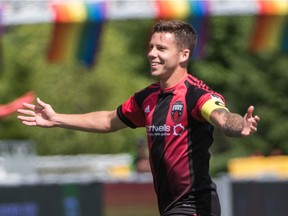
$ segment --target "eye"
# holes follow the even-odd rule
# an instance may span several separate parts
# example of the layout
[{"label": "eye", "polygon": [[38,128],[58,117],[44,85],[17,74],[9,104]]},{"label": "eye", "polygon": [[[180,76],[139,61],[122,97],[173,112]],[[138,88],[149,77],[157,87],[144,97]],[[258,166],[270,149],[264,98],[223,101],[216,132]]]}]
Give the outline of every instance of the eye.
[{"label": "eye", "polygon": [[153,45],[149,45],[148,48],[150,52],[152,50],[154,46]]},{"label": "eye", "polygon": [[158,46],[157,49],[161,51],[167,50],[166,49],[166,48],[162,46]]}]

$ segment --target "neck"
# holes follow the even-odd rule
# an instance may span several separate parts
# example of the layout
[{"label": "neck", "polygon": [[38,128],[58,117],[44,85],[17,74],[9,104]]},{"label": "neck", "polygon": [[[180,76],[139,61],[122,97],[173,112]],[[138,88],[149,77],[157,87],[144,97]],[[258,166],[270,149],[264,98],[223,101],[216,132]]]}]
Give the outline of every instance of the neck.
[{"label": "neck", "polygon": [[187,70],[185,69],[186,70],[182,69],[184,70],[177,71],[172,74],[172,75],[165,79],[160,79],[160,85],[162,89],[170,88],[176,85],[183,80],[183,79],[187,74]]}]

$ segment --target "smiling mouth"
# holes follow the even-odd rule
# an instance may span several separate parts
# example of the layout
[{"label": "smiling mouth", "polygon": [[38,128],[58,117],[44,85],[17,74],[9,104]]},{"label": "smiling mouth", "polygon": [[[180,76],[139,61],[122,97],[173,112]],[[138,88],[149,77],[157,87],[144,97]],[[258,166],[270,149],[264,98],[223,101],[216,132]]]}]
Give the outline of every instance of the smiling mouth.
[{"label": "smiling mouth", "polygon": [[154,71],[157,69],[158,65],[159,64],[151,64],[151,70]]},{"label": "smiling mouth", "polygon": [[154,68],[158,66],[159,65],[161,64],[158,62],[151,62],[151,67]]}]

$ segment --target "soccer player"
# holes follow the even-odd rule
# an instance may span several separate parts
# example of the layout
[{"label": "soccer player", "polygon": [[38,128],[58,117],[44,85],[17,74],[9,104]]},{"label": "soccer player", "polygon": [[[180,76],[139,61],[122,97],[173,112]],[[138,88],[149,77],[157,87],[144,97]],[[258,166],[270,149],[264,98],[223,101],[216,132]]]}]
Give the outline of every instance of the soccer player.
[{"label": "soccer player", "polygon": [[215,185],[209,175],[209,148],[213,141],[213,127],[219,127],[227,136],[246,137],[257,131],[257,124],[260,120],[259,116],[253,115],[254,107],[250,106],[244,116],[231,112],[226,108],[224,99],[222,95],[212,90],[204,83],[187,72],[187,65],[192,55],[196,42],[196,34],[193,28],[187,23],[178,21],[160,21],[153,27],[149,44],[148,57],[151,69],[151,75],[159,79],[159,81],[137,92],[125,102],[112,111],[98,111],[82,114],[62,114],[55,112],[51,105],[44,102],[37,98],[37,105],[24,103],[25,108],[17,110],[20,114],[18,117],[25,126],[55,127],[100,133],[111,132],[128,127],[133,128],[146,127],[151,169],[153,177],[155,191],[157,195],[159,209],[161,216],[220,216],[220,206]]}]

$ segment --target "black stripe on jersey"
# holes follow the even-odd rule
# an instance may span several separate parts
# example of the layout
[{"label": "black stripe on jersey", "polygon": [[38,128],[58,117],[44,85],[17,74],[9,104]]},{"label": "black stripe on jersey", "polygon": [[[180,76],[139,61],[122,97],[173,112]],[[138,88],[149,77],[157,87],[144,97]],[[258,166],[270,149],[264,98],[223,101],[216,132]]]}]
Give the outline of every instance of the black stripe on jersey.
[{"label": "black stripe on jersey", "polygon": [[121,121],[127,125],[127,126],[131,128],[135,128],[138,127],[127,118],[122,114],[122,105],[120,105],[117,109],[117,114]]},{"label": "black stripe on jersey", "polygon": [[[186,100],[188,112],[191,112],[187,115],[190,116],[190,114],[195,106],[200,97],[208,92],[210,92],[209,91],[208,87],[203,89],[202,86],[198,86],[197,83],[193,83],[193,84],[187,81],[184,81],[185,85],[187,88]],[[194,85],[195,84],[197,85]]]},{"label": "black stripe on jersey", "polygon": [[160,85],[158,84],[153,84],[143,90],[136,93],[134,95],[135,100],[139,108],[140,107],[141,109],[144,100],[153,93],[159,91],[160,87]]},{"label": "black stripe on jersey", "polygon": [[[193,145],[195,137],[194,134],[197,135],[197,129],[200,125],[200,122],[198,122],[192,118],[189,118],[188,124],[189,131],[188,136],[188,151],[189,163],[191,179],[191,182],[195,182],[195,171],[197,171],[198,170],[194,170],[194,160],[193,156],[194,150],[194,145]],[[206,93],[206,91],[202,89],[201,89],[196,85],[194,85],[187,81],[185,81],[185,84],[187,88],[186,100],[187,108],[187,116],[191,116],[192,111],[195,107],[197,102],[202,95]]]},{"label": "black stripe on jersey", "polygon": [[[190,175],[191,181],[194,187],[193,189],[196,193],[200,190],[206,190],[207,185],[211,185],[211,178],[205,175],[203,179],[203,174],[209,173],[209,163],[202,163],[205,161],[209,161],[210,157],[210,152],[202,152],[204,148],[208,150],[213,141],[213,136],[212,138],[213,131],[213,127],[208,123],[204,122],[200,122],[192,118],[190,118],[188,124],[189,131],[188,155],[189,159]],[[186,96],[187,111],[188,116],[192,116],[191,115],[192,110],[201,96],[209,91],[209,88],[203,87],[201,84],[200,86],[194,85],[188,82],[184,82],[188,89]],[[206,206],[206,211],[210,212],[212,208],[211,194],[207,191],[206,198],[207,199],[201,200],[201,203],[195,203],[196,211],[200,207]],[[199,139],[202,139],[201,146],[196,144],[199,143]],[[202,146],[207,144],[207,147]],[[201,178],[198,177],[201,176]],[[193,196],[193,194],[190,195]]]},{"label": "black stripe on jersey", "polygon": [[[155,185],[155,189],[158,196],[158,202],[160,213],[171,203],[171,195],[169,189],[170,187],[167,178],[166,168],[164,159],[165,151],[164,153],[165,145],[165,136],[159,136],[155,135],[151,137],[152,141],[151,153],[152,163],[153,168],[157,174],[154,179]],[[173,94],[169,93],[162,93],[158,95],[158,99],[155,110],[153,114],[152,120],[152,124],[158,126],[162,126],[166,124],[166,118],[167,118],[170,106],[173,96]]]}]

